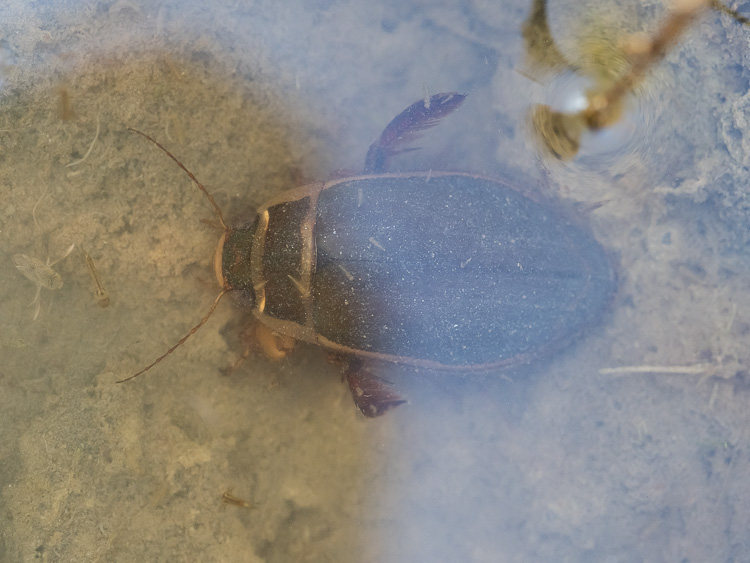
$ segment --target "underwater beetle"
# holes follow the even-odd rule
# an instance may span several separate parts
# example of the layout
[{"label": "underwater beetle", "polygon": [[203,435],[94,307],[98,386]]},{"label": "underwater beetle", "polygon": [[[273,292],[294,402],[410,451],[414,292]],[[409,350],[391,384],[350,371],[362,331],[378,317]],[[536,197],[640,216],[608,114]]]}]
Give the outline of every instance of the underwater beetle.
[{"label": "underwater beetle", "polygon": [[310,184],[278,194],[259,208],[252,224],[227,228],[216,203],[199,181],[163,146],[137,130],[167,153],[192,179],[214,204],[224,230],[215,253],[215,274],[223,290],[201,322],[160,358],[123,382],[138,376],[166,357],[204,324],[225,292],[242,291],[248,296],[259,342],[271,357],[282,357],[297,339],[324,347],[342,367],[355,402],[365,417],[375,417],[404,402],[388,383],[374,374],[390,363],[451,372],[490,371],[533,360],[565,345],[598,319],[612,296],[615,284],[613,270],[604,250],[580,223],[555,206],[539,201],[499,180],[463,173],[426,171],[405,173],[385,173],[389,158],[403,150],[418,134],[458,108],[466,96],[455,93],[439,93],[414,103],[395,118],[369,148],[363,175]]}]

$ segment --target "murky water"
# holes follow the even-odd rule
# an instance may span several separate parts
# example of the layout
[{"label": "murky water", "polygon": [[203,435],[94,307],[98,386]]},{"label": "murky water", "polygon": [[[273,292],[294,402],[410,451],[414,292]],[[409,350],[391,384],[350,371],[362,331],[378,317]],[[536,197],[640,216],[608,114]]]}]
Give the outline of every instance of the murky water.
[{"label": "murky water", "polygon": [[[34,3],[7,1],[0,10],[0,203],[0,504],[2,516],[0,559],[7,561],[736,561],[750,559],[750,518],[747,341],[750,337],[747,149],[748,29],[719,14],[706,13],[647,82],[642,99],[649,118],[637,122],[638,143],[628,138],[627,151],[563,164],[540,157],[529,135],[525,112],[548,93],[549,84],[536,83],[523,74],[524,45],[520,33],[531,3],[284,2],[140,2],[133,0]],[[618,265],[620,289],[603,324],[571,350],[525,372],[460,379],[417,373],[402,383],[411,403],[375,421],[362,419],[337,371],[317,349],[303,347],[276,364],[256,353],[228,377],[221,371],[241,354],[239,305],[227,298],[205,327],[153,371],[128,384],[114,384],[159,356],[201,318],[218,293],[210,262],[220,230],[204,197],[162,152],[126,128],[137,127],[162,141],[212,192],[228,217],[242,219],[271,195],[311,180],[361,168],[368,145],[392,117],[425,92],[469,92],[466,104],[399,163],[406,168],[462,169],[499,177],[588,206],[607,201],[589,216],[593,230]],[[552,2],[549,8],[551,32],[572,59],[588,22],[629,32],[654,29],[665,9],[656,3],[626,3],[601,16],[580,3]],[[75,242],[76,250],[53,266],[65,283],[59,290],[42,289],[39,316],[34,322],[36,286],[12,266],[16,253],[52,262]],[[111,300],[102,308],[81,247],[89,253]],[[244,507],[222,502],[227,491],[251,505]],[[602,375],[601,368],[632,368]]]}]

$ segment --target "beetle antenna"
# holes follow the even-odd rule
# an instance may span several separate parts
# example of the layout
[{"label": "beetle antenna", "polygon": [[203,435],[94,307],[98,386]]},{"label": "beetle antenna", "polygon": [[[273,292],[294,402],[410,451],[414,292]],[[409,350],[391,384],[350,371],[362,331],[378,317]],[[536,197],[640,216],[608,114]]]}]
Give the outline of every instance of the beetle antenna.
[{"label": "beetle antenna", "polygon": [[133,128],[128,127],[128,130],[143,136],[154,144],[171,158],[189,177],[200,189],[207,197],[213,206],[217,214],[222,227],[226,231],[228,228],[223,219],[223,215],[219,207],[214,198],[197,178],[167,149],[160,143],[147,134]]},{"label": "beetle antenna", "polygon": [[208,320],[215,310],[221,298],[231,290],[224,289],[217,297],[206,315],[202,318],[200,322],[195,326],[173,346],[169,350],[146,367],[138,372],[124,379],[116,381],[116,383],[123,383],[132,380],[146,372],[159,363],[178,348],[180,346],[191,336],[197,332]]}]

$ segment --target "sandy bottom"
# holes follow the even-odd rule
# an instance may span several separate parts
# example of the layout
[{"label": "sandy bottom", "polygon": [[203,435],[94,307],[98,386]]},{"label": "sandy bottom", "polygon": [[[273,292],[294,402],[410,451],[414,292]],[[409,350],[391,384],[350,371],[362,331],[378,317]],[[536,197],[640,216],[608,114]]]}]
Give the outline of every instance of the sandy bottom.
[{"label": "sandy bottom", "polygon": [[[654,74],[638,98],[646,117],[636,120],[628,149],[562,164],[538,156],[524,123],[529,103],[544,97],[545,85],[526,78],[520,28],[531,7],[475,1],[422,3],[351,1],[232,2],[134,1],[29,2],[8,0],[0,10],[5,35],[0,36],[0,544],[2,561],[737,561],[750,559],[750,442],[750,381],[746,370],[750,321],[748,144],[743,141],[750,111],[746,57],[750,32],[723,16],[708,13]],[[162,364],[132,383],[115,384],[164,352],[204,315],[218,291],[210,265],[220,231],[210,205],[173,162],[127,127],[137,127],[162,141],[211,190],[229,220],[245,220],[267,197],[305,182],[361,169],[367,146],[394,115],[424,94],[424,90],[469,92],[465,105],[397,165],[407,168],[461,169],[498,177],[588,206],[607,201],[589,216],[592,229],[617,264],[620,288],[604,320],[574,348],[526,371],[463,379],[414,374],[401,383],[411,403],[374,422],[359,416],[338,373],[319,350],[305,346],[278,363],[255,354],[230,376],[221,373],[240,353],[241,305],[226,298],[207,325]],[[622,5],[605,17],[561,1],[550,7],[551,30],[572,60],[588,29],[652,30],[664,10],[658,6]],[[54,267],[65,283],[59,290],[42,289],[39,317],[33,321],[35,286],[12,266],[15,253],[53,262],[73,243],[77,248]],[[90,255],[111,300],[100,307],[82,248]],[[247,503],[243,507],[222,501],[226,492]],[[635,366],[612,374],[599,370]]]}]

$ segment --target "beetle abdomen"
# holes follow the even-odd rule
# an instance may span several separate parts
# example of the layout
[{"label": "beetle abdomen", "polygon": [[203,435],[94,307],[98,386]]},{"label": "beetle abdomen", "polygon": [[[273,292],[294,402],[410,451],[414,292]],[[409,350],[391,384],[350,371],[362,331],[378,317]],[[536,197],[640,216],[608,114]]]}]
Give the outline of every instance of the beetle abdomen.
[{"label": "beetle abdomen", "polygon": [[464,174],[418,175],[351,179],[323,190],[318,199],[315,225],[316,267],[312,285],[312,301],[315,331],[326,340],[352,350],[388,356],[393,360],[457,367],[514,363],[562,343],[596,320],[610,299],[614,286],[612,269],[603,249],[587,232],[550,207],[542,205],[497,182]]}]

